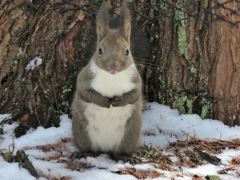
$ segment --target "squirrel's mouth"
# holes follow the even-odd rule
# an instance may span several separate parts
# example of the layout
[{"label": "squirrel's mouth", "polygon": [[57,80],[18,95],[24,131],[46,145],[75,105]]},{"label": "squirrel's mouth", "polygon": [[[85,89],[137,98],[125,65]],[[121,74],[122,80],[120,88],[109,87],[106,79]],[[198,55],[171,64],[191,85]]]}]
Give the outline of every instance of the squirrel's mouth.
[{"label": "squirrel's mouth", "polygon": [[117,71],[112,70],[111,69],[110,74],[114,75],[117,74]]}]

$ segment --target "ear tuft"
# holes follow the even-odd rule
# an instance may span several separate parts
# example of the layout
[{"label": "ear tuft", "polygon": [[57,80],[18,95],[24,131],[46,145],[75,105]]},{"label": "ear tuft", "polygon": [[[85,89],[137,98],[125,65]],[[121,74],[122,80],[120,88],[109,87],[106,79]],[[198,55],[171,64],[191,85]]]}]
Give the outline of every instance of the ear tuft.
[{"label": "ear tuft", "polygon": [[121,8],[120,15],[120,27],[119,31],[121,35],[125,38],[128,43],[130,44],[131,30],[131,18],[130,11],[127,5],[126,1],[123,1]]},{"label": "ear tuft", "polygon": [[108,33],[110,28],[109,27],[109,12],[108,3],[109,5],[108,1],[104,0],[103,0],[102,4],[99,10],[96,18],[97,32],[98,39],[97,43],[99,43]]}]

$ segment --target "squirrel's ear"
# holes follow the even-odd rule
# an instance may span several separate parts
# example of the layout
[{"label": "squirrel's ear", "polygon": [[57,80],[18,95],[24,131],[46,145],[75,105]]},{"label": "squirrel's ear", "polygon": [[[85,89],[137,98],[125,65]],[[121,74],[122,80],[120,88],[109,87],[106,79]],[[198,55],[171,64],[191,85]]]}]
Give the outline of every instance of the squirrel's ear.
[{"label": "squirrel's ear", "polygon": [[98,12],[96,19],[96,24],[98,40],[97,42],[99,43],[108,33],[109,31],[109,13],[108,2],[105,0],[103,0],[102,4]]},{"label": "squirrel's ear", "polygon": [[131,28],[131,17],[129,9],[127,5],[126,1],[123,1],[120,13],[120,31],[119,29],[120,34],[124,37],[129,44],[130,44]]}]

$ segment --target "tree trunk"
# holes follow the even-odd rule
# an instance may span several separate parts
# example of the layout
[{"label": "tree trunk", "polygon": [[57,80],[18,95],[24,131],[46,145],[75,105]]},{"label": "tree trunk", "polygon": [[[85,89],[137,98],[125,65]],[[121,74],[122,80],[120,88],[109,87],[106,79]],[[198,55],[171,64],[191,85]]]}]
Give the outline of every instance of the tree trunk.
[{"label": "tree trunk", "polygon": [[[170,17],[181,21],[181,24],[174,24],[173,20],[169,18],[158,19],[156,23],[150,28],[151,38],[152,64],[156,66],[156,70],[149,67],[146,71],[146,79],[147,83],[145,88],[148,94],[149,100],[159,101],[160,103],[170,105],[171,107],[179,109],[181,113],[197,113],[203,118],[215,118],[231,126],[236,125],[240,125],[240,71],[239,67],[240,61],[240,31],[238,27],[232,25],[228,22],[221,20],[213,21],[209,26],[205,25],[200,21],[193,18],[188,18],[188,20],[180,20],[188,16],[180,11],[175,11]],[[212,12],[219,15],[219,17],[223,16],[227,21],[236,22],[240,22],[240,16],[233,14],[226,16],[230,12],[223,8],[214,8]],[[197,18],[206,22],[214,20],[217,16],[204,12],[197,16]],[[181,9],[193,14],[203,10],[193,6],[188,6]],[[199,5],[205,7],[211,8],[215,5],[207,0],[203,0]],[[231,2],[226,5],[230,9],[238,11],[238,2]],[[163,12],[167,12],[173,10],[173,6],[166,5],[159,7]],[[175,5],[181,7],[190,2],[182,0],[177,0]],[[224,0],[218,0],[219,4],[225,2]]]},{"label": "tree trunk", "polygon": [[[19,122],[20,126],[15,132],[17,137],[24,134],[29,127],[36,127],[40,125],[44,127],[55,126],[59,126],[59,114],[69,112],[69,104],[73,95],[72,90],[74,89],[77,74],[83,66],[82,52],[84,51],[84,45],[83,41],[91,25],[92,20],[81,10],[75,11],[74,10],[63,13],[48,7],[48,5],[39,6],[40,9],[36,10],[27,8],[28,4],[24,4],[22,7],[24,11],[17,9],[11,11],[8,15],[2,11],[0,15],[0,35],[1,39],[0,48],[1,52],[0,57],[0,77],[1,81],[0,100],[0,113],[12,113],[12,120]],[[31,60],[37,61],[42,59],[42,64],[32,69],[25,68]],[[8,4],[3,8],[7,10],[11,9],[16,5]],[[18,0],[15,4],[21,4],[25,0]],[[78,5],[83,2],[79,0]],[[68,4],[63,7],[68,8]]]},{"label": "tree trunk", "polygon": [[[214,117],[218,119],[231,126],[236,125],[240,125],[240,42],[240,29],[236,26],[232,26],[226,22],[221,21],[219,22],[213,22],[211,27],[212,28],[208,30],[209,34],[204,34],[209,37],[205,41],[208,45],[210,47],[207,53],[208,57],[214,60],[212,64],[212,68],[210,77],[209,88],[211,91],[211,95],[216,99],[216,103],[214,105]],[[234,15],[227,17],[228,20],[233,21],[240,21],[240,16]],[[237,2],[232,2],[229,6],[229,8],[237,10],[239,8],[239,4],[237,7]],[[219,9],[219,13],[225,13],[220,11]]]},{"label": "tree trunk", "polygon": [[[139,18],[133,14],[133,20],[141,20],[142,24],[148,31],[150,36],[151,50],[152,57],[147,64],[143,78],[145,82],[144,89],[146,98],[150,101],[156,101],[179,109],[181,113],[197,113],[203,118],[213,118],[218,119],[229,125],[240,125],[240,91],[239,52],[240,32],[238,28],[223,20],[213,20],[217,17],[209,13],[202,13],[195,15],[195,18],[190,18],[180,10],[195,14],[204,9],[194,6],[186,6],[177,11],[174,6],[181,7],[190,2],[182,0],[165,1],[158,6],[154,5],[162,0],[145,0],[145,2],[164,12],[172,12],[149,23],[143,17]],[[0,113],[12,113],[12,120],[19,122],[20,126],[15,131],[17,137],[25,133],[28,128],[40,126],[48,127],[59,125],[59,114],[64,113],[69,113],[77,75],[86,62],[83,55],[86,50],[85,45],[89,38],[88,33],[92,25],[92,20],[87,12],[80,10],[71,10],[61,13],[49,5],[56,2],[52,0],[47,4],[33,6],[27,0],[15,0],[14,4],[21,4],[21,11],[17,8],[7,14],[3,11],[0,12],[0,78],[1,82],[0,97]],[[210,10],[220,17],[228,13],[226,9],[219,7]],[[159,16],[159,11],[147,10],[140,13],[148,17]],[[216,5],[207,0],[197,2],[201,7],[210,8]],[[225,17],[225,20],[236,22],[240,20],[236,13]],[[130,7],[136,11],[147,6],[144,4],[132,3]],[[6,3],[8,0],[3,0],[4,10],[10,10],[16,6],[12,3]],[[238,4],[234,1],[224,5],[238,12]],[[31,69],[28,65],[31,60],[43,64]],[[74,9],[72,5],[63,3],[60,8]],[[209,27],[201,21],[213,21]],[[83,0],[75,0],[76,4],[83,5]],[[97,7],[93,6],[90,11],[96,11]],[[177,25],[173,19],[180,20]],[[221,3],[225,0],[217,0]]]}]

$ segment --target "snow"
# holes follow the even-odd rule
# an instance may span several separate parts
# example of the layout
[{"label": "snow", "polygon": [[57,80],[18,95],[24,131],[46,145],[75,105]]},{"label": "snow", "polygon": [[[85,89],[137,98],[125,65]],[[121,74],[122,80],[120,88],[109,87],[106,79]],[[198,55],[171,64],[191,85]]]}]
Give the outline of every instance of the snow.
[{"label": "snow", "polygon": [[20,47],[18,52],[17,57],[20,58],[22,56],[23,52],[22,47]]},{"label": "snow", "polygon": [[229,128],[229,126],[225,125],[220,121],[207,119],[202,120],[198,115],[194,114],[190,114],[180,115],[179,110],[173,110],[166,106],[155,103],[151,103],[151,108],[143,114],[143,134],[152,134],[155,136],[143,136],[143,142],[146,144],[153,144],[163,148],[169,144],[169,142],[174,142],[177,140],[186,140],[186,134],[199,139],[217,139],[226,140],[235,139],[240,137],[240,127],[237,126]]},{"label": "snow", "polygon": [[27,70],[30,69],[32,70],[36,67],[42,64],[42,58],[40,57],[36,57],[30,61],[27,65],[25,69]]},{"label": "snow", "polygon": [[[95,179],[102,180],[137,180],[137,178],[131,175],[122,175],[114,173],[122,169],[129,169],[134,168],[138,171],[157,171],[165,175],[154,179],[158,180],[176,179],[183,179],[190,180],[196,174],[203,177],[210,175],[217,175],[223,179],[238,179],[235,174],[221,175],[216,172],[226,167],[234,156],[240,158],[240,148],[236,149],[227,149],[216,156],[222,160],[222,164],[217,166],[210,164],[201,165],[195,168],[183,168],[173,172],[157,169],[150,164],[142,164],[132,165],[128,163],[118,162],[109,159],[107,155],[103,154],[95,158],[89,157],[75,160],[72,164],[81,164],[91,166],[88,168],[80,168],[79,171],[70,169],[67,163],[69,154],[77,150],[71,142],[67,142],[62,145],[52,147],[51,144],[61,144],[62,140],[68,138],[72,138],[71,125],[71,119],[66,115],[61,115],[60,128],[53,127],[46,129],[41,127],[29,130],[27,134],[18,138],[14,138],[14,156],[18,150],[23,149],[32,163],[36,170],[40,176],[39,180],[44,180],[54,178],[60,179],[64,177],[74,180],[78,179],[89,180]],[[149,109],[143,113],[142,144],[150,145],[154,147],[166,148],[170,142],[175,142],[178,140],[186,140],[191,136],[203,140],[213,140],[217,139],[226,140],[232,140],[240,137],[240,126],[230,127],[226,126],[220,121],[208,119],[201,119],[198,115],[194,114],[181,115],[178,110],[171,109],[167,106],[156,103],[148,103]],[[35,180],[25,168],[20,167],[17,162],[9,163],[4,161],[3,157],[0,155],[0,180]],[[14,131],[18,124],[15,123],[11,124],[6,124],[2,125],[4,134],[0,136],[0,151],[4,153],[8,151],[11,144],[13,143]],[[60,158],[64,162],[60,163],[55,159],[46,161],[45,159],[61,155],[65,156]],[[8,114],[0,115],[0,122],[12,116]],[[41,146],[46,146],[49,145],[50,151],[39,148]],[[183,174],[183,176],[174,176],[177,174]],[[173,162],[178,160],[172,157]]]}]

